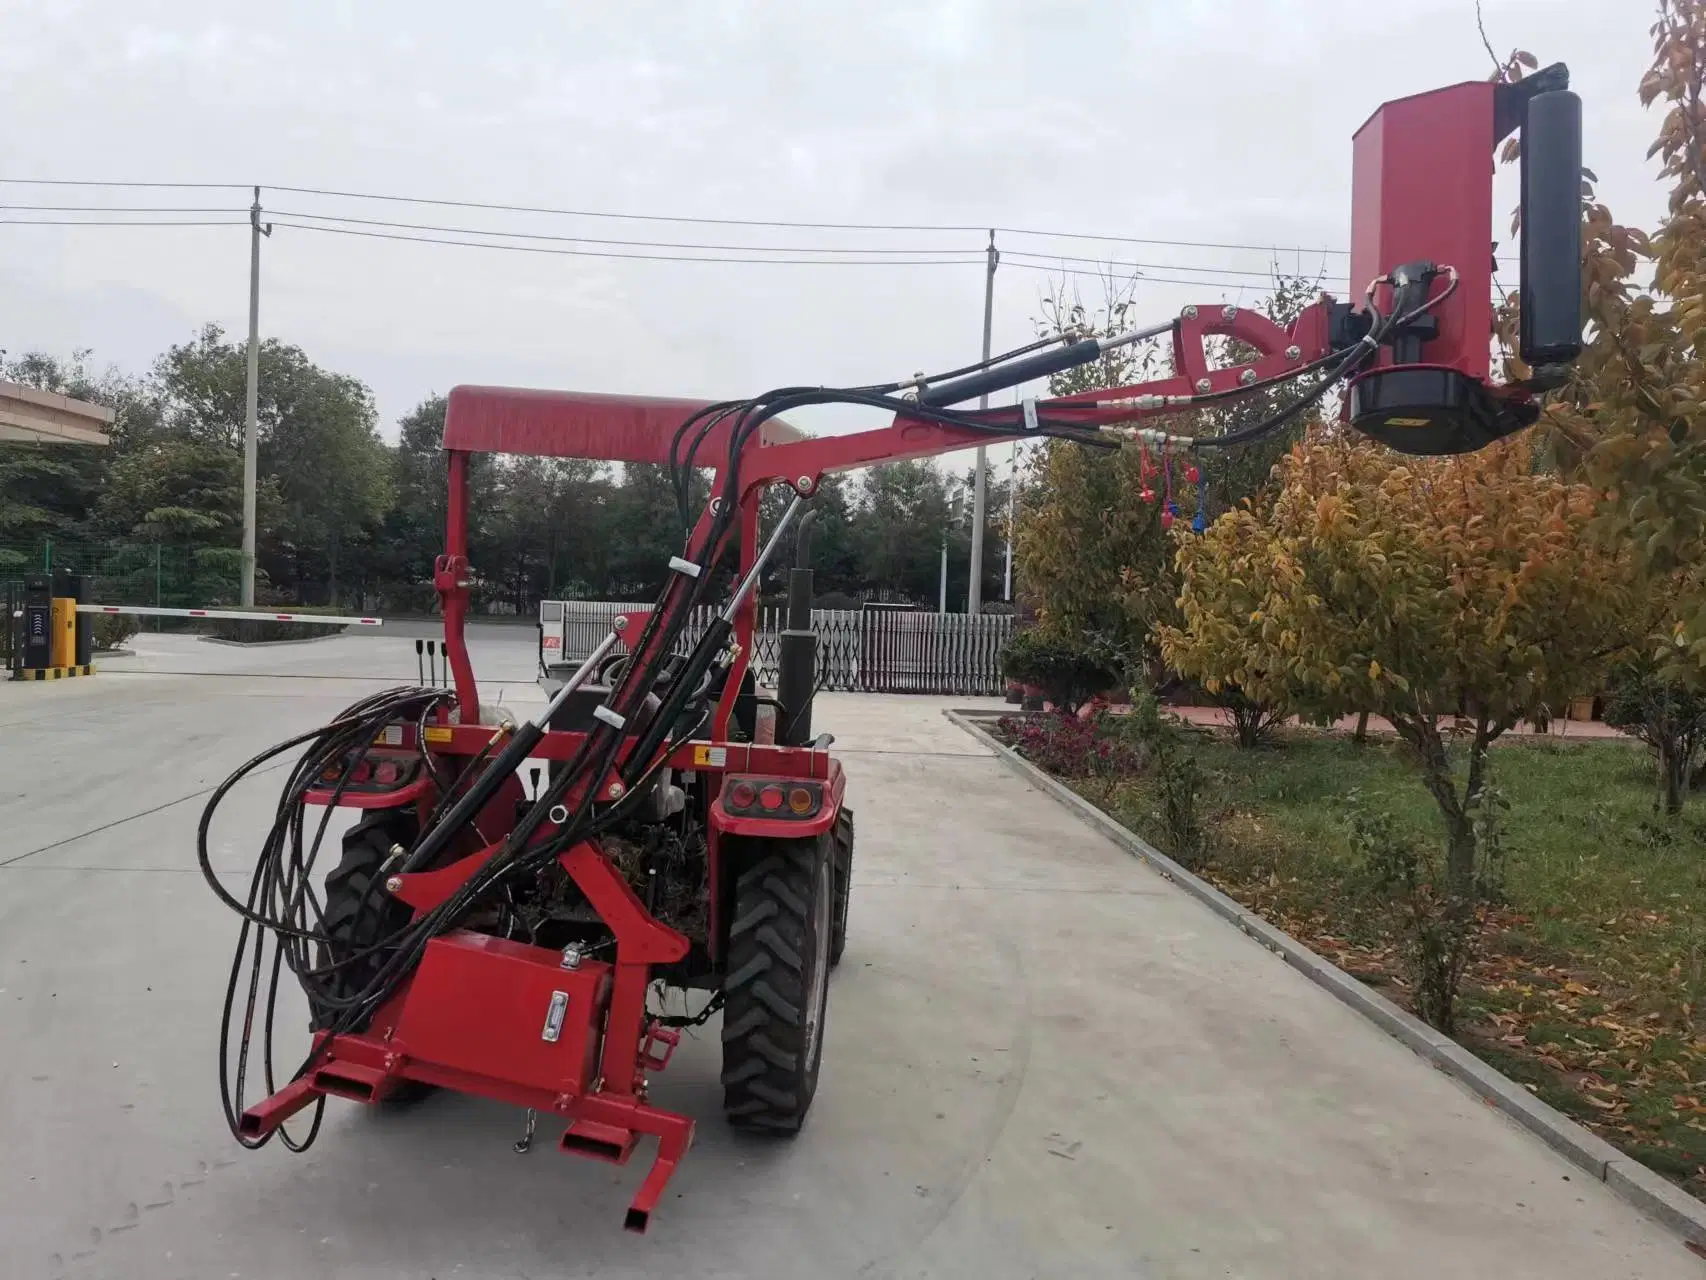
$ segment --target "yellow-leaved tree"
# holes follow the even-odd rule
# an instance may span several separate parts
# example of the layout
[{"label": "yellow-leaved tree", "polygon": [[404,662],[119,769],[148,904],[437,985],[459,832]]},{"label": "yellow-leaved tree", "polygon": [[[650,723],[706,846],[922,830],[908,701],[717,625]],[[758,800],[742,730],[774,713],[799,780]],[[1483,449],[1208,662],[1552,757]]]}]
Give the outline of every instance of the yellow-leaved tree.
[{"label": "yellow-leaved tree", "polygon": [[1648,153],[1660,160],[1660,180],[1670,185],[1666,217],[1652,233],[1621,225],[1592,193],[1591,173],[1584,188],[1584,303],[1589,339],[1569,387],[1546,414],[1562,448],[1562,461],[1602,487],[1602,527],[1612,536],[1627,542],[1652,591],[1665,605],[1653,659],[1670,683],[1706,687],[1706,589],[1675,595],[1675,583],[1706,561],[1706,0],[1659,0],[1650,30],[1655,54],[1638,88],[1643,105],[1663,108],[1659,131]]},{"label": "yellow-leaved tree", "polygon": [[[1597,492],[1535,468],[1526,439],[1510,440],[1469,456],[1407,460],[1369,443],[1339,437],[1309,439],[1282,462],[1272,511],[1232,510],[1179,549],[1182,624],[1162,630],[1166,661],[1211,687],[1230,684],[1321,721],[1368,710],[1387,718],[1412,751],[1444,824],[1444,839],[1433,851],[1402,845],[1381,822],[1358,824],[1353,834],[1395,901],[1420,1016],[1449,1032],[1456,991],[1479,934],[1482,902],[1494,881],[1488,749],[1504,732],[1597,685],[1607,662],[1629,644],[1632,571],[1625,551],[1590,534]],[[1450,745],[1462,725],[1463,751]]]},{"label": "yellow-leaved tree", "polygon": [[[1631,575],[1626,554],[1588,535],[1597,497],[1593,489],[1535,470],[1525,440],[1508,441],[1469,456],[1411,460],[1366,443],[1339,438],[1309,440],[1282,462],[1277,500],[1265,517],[1245,508],[1223,515],[1202,537],[1180,545],[1182,625],[1163,630],[1163,654],[1176,668],[1210,684],[1232,683],[1321,720],[1367,709],[1387,718],[1412,750],[1445,825],[1452,890],[1469,893],[1476,867],[1475,817],[1487,779],[1488,749],[1502,733],[1591,688],[1627,640]],[[1461,777],[1453,768],[1447,731],[1461,717],[1468,733]]]}]

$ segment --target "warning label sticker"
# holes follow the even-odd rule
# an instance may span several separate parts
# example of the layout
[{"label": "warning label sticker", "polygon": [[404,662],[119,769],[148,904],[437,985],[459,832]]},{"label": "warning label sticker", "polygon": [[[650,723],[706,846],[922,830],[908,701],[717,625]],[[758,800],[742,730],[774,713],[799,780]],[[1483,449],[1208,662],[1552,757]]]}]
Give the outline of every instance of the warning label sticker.
[{"label": "warning label sticker", "polygon": [[428,726],[425,731],[425,740],[430,743],[441,744],[446,744],[453,741],[453,733],[450,728],[442,726]]},{"label": "warning label sticker", "polygon": [[727,752],[725,747],[702,744],[694,746],[693,761],[696,766],[715,768],[725,767],[726,763]]},{"label": "warning label sticker", "polygon": [[561,650],[562,640],[560,636],[552,636],[548,635],[543,637],[542,646],[545,649],[552,649]]}]

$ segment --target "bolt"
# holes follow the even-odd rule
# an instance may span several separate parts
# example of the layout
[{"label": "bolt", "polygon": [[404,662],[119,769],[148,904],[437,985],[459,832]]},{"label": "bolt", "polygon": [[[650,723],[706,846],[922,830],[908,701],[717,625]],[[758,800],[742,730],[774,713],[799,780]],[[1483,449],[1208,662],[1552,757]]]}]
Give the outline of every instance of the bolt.
[{"label": "bolt", "polygon": [[814,487],[810,476],[800,476],[797,480],[795,486],[797,492],[802,496],[810,493]]},{"label": "bolt", "polygon": [[1200,393],[1207,393],[1211,390],[1212,384],[1209,378],[1205,377],[1198,380],[1195,385],[1196,391]]},{"label": "bolt", "polygon": [[569,812],[565,805],[558,804],[549,811],[549,818],[552,823],[560,826],[567,822]]},{"label": "bolt", "polygon": [[1241,374],[1239,379],[1240,383],[1247,386],[1252,384],[1258,379],[1254,369],[1245,369]]},{"label": "bolt", "polygon": [[1288,361],[1297,361],[1301,356],[1301,350],[1299,346],[1295,345],[1291,345],[1286,348],[1284,353]]},{"label": "bolt", "polygon": [[607,789],[607,796],[612,800],[620,798],[624,793],[625,788],[620,781],[612,781]]},{"label": "bolt", "polygon": [[1182,313],[1184,319],[1195,319],[1198,315],[1198,307],[1193,304],[1184,307]]},{"label": "bolt", "polygon": [[1237,308],[1232,305],[1225,305],[1222,310],[1222,317],[1224,321],[1231,322],[1237,317]]},{"label": "bolt", "polygon": [[561,955],[560,968],[567,970],[575,970],[579,968],[583,957],[583,952],[580,944],[571,942],[563,947]]},{"label": "bolt", "polygon": [[710,503],[710,508],[713,514],[720,514],[723,509],[723,500],[720,498],[713,498]]},{"label": "bolt", "polygon": [[385,882],[385,887],[388,893],[396,894],[402,887],[402,879],[398,876],[390,876]]},{"label": "bolt", "polygon": [[613,629],[619,633],[626,630],[628,626],[628,619],[626,615],[617,615],[613,621]]}]

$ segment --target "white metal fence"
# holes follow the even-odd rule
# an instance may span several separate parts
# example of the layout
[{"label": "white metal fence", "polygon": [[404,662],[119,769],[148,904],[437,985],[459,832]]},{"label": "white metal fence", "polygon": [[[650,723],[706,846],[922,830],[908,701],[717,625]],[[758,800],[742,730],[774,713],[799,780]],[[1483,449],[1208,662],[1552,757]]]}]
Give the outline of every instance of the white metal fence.
[{"label": "white metal fence", "polygon": [[[949,614],[891,609],[812,610],[812,626],[818,640],[817,679],[822,688],[849,691],[999,696],[1005,689],[998,656],[1013,628],[1012,616]],[[584,660],[608,633],[616,615],[650,606],[629,602],[545,601],[540,606],[541,659],[546,664]],[[760,610],[751,659],[755,679],[764,687],[775,686],[783,610],[774,607]],[[714,612],[703,608],[690,623],[682,645],[690,644],[710,623]]]}]

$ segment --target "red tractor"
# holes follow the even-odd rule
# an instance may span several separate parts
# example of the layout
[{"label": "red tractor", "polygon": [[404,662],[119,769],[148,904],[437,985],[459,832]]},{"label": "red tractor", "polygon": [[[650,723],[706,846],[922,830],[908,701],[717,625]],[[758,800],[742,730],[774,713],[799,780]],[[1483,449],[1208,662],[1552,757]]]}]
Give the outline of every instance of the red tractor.
[{"label": "red tractor", "polygon": [[[777,694],[768,698],[749,679],[757,580],[828,472],[1034,436],[1197,456],[1268,434],[1337,387],[1349,425],[1408,453],[1466,452],[1526,426],[1579,349],[1579,105],[1560,66],[1512,86],[1473,82],[1385,105],[1357,134],[1352,269],[1372,281],[1360,307],[1322,298],[1287,329],[1233,305],[1192,306],[1163,324],[1104,339],[1068,333],[938,376],[856,388],[791,388],[723,404],[467,387],[450,394],[444,434],[449,480],[447,544],[435,567],[452,687],[406,687],[377,695],[245,765],[214,794],[200,828],[203,872],[244,923],[226,1007],[226,1040],[240,1021],[234,1080],[229,1042],[220,1062],[227,1118],[241,1143],[304,1145],[284,1124],[329,1096],[376,1104],[425,1087],[461,1090],[529,1109],[558,1118],[562,1150],[624,1163],[647,1134],[659,1138],[658,1155],[627,1211],[627,1226],[643,1231],[694,1131],[694,1120],[648,1102],[648,1077],[666,1067],[683,1026],[721,1012],[723,1108],[733,1124],[783,1134],[800,1129],[819,1083],[830,973],[846,945],[854,839],[842,765],[813,733],[809,575],[796,574]],[[621,617],[590,658],[562,676],[543,712],[522,725],[482,703],[464,638],[473,575],[467,548],[469,457],[479,451],[669,464],[685,535],[656,604]],[[1523,128],[1522,356],[1534,375],[1522,385],[1490,382],[1491,156],[1498,140]],[[229,787],[267,760],[300,747],[245,899],[220,886],[207,861],[206,828]],[[267,1097],[243,1104],[267,938],[309,996],[313,1048],[287,1081],[274,1080],[270,1044],[263,1061]],[[1091,361],[1115,346],[1169,336],[1175,373],[1162,382],[970,412],[954,406]],[[1299,392],[1282,411],[1234,436],[1195,438],[1138,423],[1295,384]],[[864,404],[892,418],[887,427],[813,440],[781,427],[779,414],[818,403]],[[315,860],[334,807],[363,811],[323,881]],[[796,495],[780,525],[759,545],[759,496],[774,483]],[[1233,338],[1258,354],[1245,365],[1210,367],[1210,337]],[[709,993],[698,1013],[670,1015],[655,998],[666,989]],[[517,770],[529,759],[550,762],[535,796]]]}]

